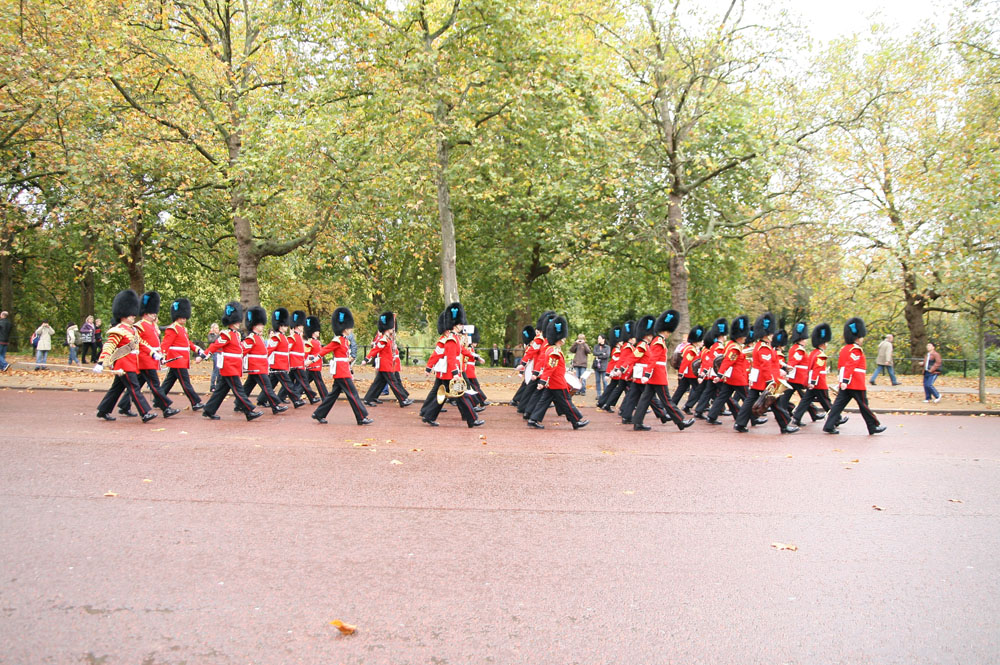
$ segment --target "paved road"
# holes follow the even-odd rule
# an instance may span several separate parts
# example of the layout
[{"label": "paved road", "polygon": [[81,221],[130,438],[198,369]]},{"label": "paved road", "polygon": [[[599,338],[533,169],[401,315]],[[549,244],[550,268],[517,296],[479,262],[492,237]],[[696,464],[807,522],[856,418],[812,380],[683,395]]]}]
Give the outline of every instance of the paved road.
[{"label": "paved road", "polygon": [[[491,407],[486,428],[467,430],[453,408],[436,430],[420,424],[414,411],[379,406],[374,427],[358,428],[341,404],[323,428],[301,411],[246,424],[229,414],[215,424],[186,412],[169,421],[101,423],[92,416],[97,394],[0,392],[0,663],[81,663],[171,665],[334,663],[985,663],[1000,660],[1000,443],[994,418],[914,416],[887,417],[889,431],[878,437],[863,436],[861,422],[849,422],[837,438],[809,429],[795,436],[778,436],[773,424],[745,436],[700,424],[682,434],[662,426],[647,434],[624,430],[611,416],[587,409],[593,426],[575,433],[564,424],[539,433],[525,429],[509,407]],[[337,618],[359,626],[356,635],[343,637],[328,623]],[[774,542],[795,544],[798,551],[777,551]]]}]

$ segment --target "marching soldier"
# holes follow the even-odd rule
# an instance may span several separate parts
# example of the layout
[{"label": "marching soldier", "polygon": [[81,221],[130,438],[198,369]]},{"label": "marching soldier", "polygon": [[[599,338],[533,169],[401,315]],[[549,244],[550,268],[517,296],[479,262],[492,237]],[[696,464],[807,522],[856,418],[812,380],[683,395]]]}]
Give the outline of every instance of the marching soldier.
[{"label": "marching soldier", "polygon": [[714,425],[722,425],[718,419],[725,407],[729,407],[730,413],[735,416],[738,410],[733,399],[733,394],[745,400],[747,392],[749,369],[750,364],[743,349],[743,345],[750,331],[749,317],[741,315],[732,320],[729,333],[729,340],[723,349],[721,362],[713,380],[719,386],[705,421]]},{"label": "marching soldier", "polygon": [[653,329],[654,335],[648,343],[648,347],[645,354],[646,366],[638,380],[642,385],[642,391],[633,415],[633,430],[648,431],[651,427],[643,423],[647,411],[651,404],[664,423],[669,416],[681,431],[690,426],[696,421],[692,418],[685,420],[670,397],[668,391],[667,356],[668,350],[664,332],[668,335],[676,330],[679,322],[679,313],[674,310],[667,310],[655,319]]},{"label": "marching soldier", "polygon": [[[528,420],[541,394],[537,389],[537,382],[547,356],[548,345],[546,341],[545,334],[549,322],[555,318],[556,313],[550,310],[542,314],[537,323],[535,330],[536,336],[530,347],[532,367],[530,374],[530,379],[526,387],[523,401],[519,402],[518,411],[522,416],[524,420]],[[525,379],[529,378],[526,368]],[[526,350],[525,359],[530,355]],[[522,358],[526,366],[528,361]]]},{"label": "marching soldier", "polygon": [[323,361],[319,353],[322,346],[320,339],[321,331],[321,322],[318,317],[309,315],[306,319],[306,334],[308,338],[306,345],[306,363],[307,379],[314,385],[315,389],[321,400],[327,396],[328,390],[322,375]]},{"label": "marching soldier", "polygon": [[378,330],[371,349],[365,358],[364,363],[372,363],[376,371],[376,376],[364,398],[364,403],[368,406],[374,406],[384,388],[388,386],[397,400],[401,409],[414,403],[408,398],[396,377],[395,363],[398,356],[394,341],[395,336],[396,318],[392,311],[381,313],[376,324]]},{"label": "marching soldier", "polygon": [[98,406],[97,417],[107,421],[117,420],[109,414],[124,391],[136,405],[143,423],[148,422],[157,417],[140,391],[138,380],[138,360],[140,348],[147,348],[152,357],[162,357],[157,349],[148,349],[148,345],[140,336],[134,325],[135,319],[140,313],[139,296],[133,290],[122,290],[115,296],[112,306],[112,314],[115,324],[108,332],[97,363],[92,370],[96,373],[102,373],[105,363],[111,363],[113,370],[117,373],[111,386]]},{"label": "marching soldier", "polygon": [[[458,335],[466,323],[465,313],[460,303],[456,302],[451,304],[444,310],[440,325],[445,331],[439,344],[442,350],[438,357],[432,356],[425,371],[429,372],[434,371],[435,381],[427,398],[421,420],[429,425],[438,426],[436,421],[444,402],[437,402],[438,388],[443,387],[447,390],[451,381],[460,376],[459,358],[461,353]],[[472,404],[467,394],[463,394],[454,398],[462,417],[470,428],[481,426],[485,421],[476,418]]]},{"label": "marching soldier", "polygon": [[[532,354],[531,346],[535,338],[535,327],[528,325],[521,330],[521,343],[525,346],[524,355]],[[525,394],[527,386],[527,382],[522,380],[511,401],[512,406],[518,407]],[[524,370],[527,360],[522,356],[516,370],[523,376]]]},{"label": "marching soldier", "polygon": [[[283,402],[290,397],[296,409],[305,405],[305,401],[300,398],[288,374],[290,363],[290,347],[287,335],[290,316],[287,308],[279,307],[272,312],[271,325],[272,330],[269,337],[267,346],[271,385],[276,389],[281,386],[277,393],[278,398]],[[257,401],[258,405],[263,405],[265,397],[261,394]]]},{"label": "marching soldier", "polygon": [[[782,394],[779,400],[782,407],[787,411],[791,411],[791,398],[797,394],[800,398],[800,405],[808,389],[809,361],[810,354],[805,348],[804,343],[810,336],[808,325],[800,321],[794,325],[788,340],[790,344],[787,362],[787,380],[792,389],[786,389]],[[823,416],[817,412],[814,406],[810,406],[809,411],[813,421],[821,420]],[[796,425],[801,426],[801,422],[795,422]]]},{"label": "marching soldier", "polygon": [[463,336],[462,343],[462,355],[464,368],[463,375],[469,387],[473,392],[474,411],[478,413],[485,409],[487,398],[481,387],[476,374],[476,361],[486,361],[477,353],[476,348],[479,341],[479,334],[478,327],[473,327],[472,333]]},{"label": "marching soldier", "polygon": [[644,315],[638,321],[635,328],[637,341],[632,350],[633,362],[626,378],[629,383],[620,411],[622,424],[633,424],[632,419],[634,411],[644,387],[642,380],[643,374],[649,366],[646,356],[650,342],[654,335],[655,317],[651,315]]},{"label": "marching soldier", "polygon": [[705,413],[710,407],[720,387],[715,369],[715,361],[722,356],[727,340],[729,325],[727,319],[719,317],[706,332],[704,344],[700,360],[699,376],[702,386],[697,402],[694,407],[695,419],[705,419]]},{"label": "marching soldier", "polygon": [[196,362],[200,362],[206,357],[202,349],[190,341],[185,325],[191,315],[191,305],[188,299],[183,297],[174,300],[169,308],[172,322],[165,330],[162,341],[162,347],[165,358],[164,363],[169,369],[161,387],[164,395],[168,395],[175,382],[179,382],[183,392],[190,402],[193,411],[200,411],[204,406],[199,395],[195,391],[189,378],[190,356],[191,352],[196,353]]},{"label": "marching soldier", "polygon": [[636,321],[630,320],[622,323],[620,336],[623,341],[611,376],[618,381],[612,388],[605,392],[606,400],[604,404],[604,409],[612,413],[621,395],[629,389],[632,369],[635,358],[634,354],[636,339]]},{"label": "marching soldier", "polygon": [[266,311],[261,306],[255,306],[247,310],[245,319],[246,327],[250,332],[242,341],[243,361],[247,376],[242,388],[249,399],[255,387],[259,385],[264,402],[257,401],[261,406],[265,403],[270,404],[273,415],[287,411],[288,407],[281,404],[270,381],[267,348],[267,343],[262,334],[268,319]]},{"label": "marching soldier", "polygon": [[865,422],[870,435],[877,434],[885,430],[885,426],[881,425],[878,419],[868,405],[866,386],[866,360],[862,346],[866,333],[866,328],[862,319],[855,317],[846,321],[844,329],[844,338],[846,345],[841,349],[838,361],[839,391],[825,422],[823,431],[830,434],[839,434],[837,427],[840,423],[841,413],[849,401],[854,399]]},{"label": "marching soldier", "polygon": [[[777,353],[771,345],[771,340],[775,333],[777,326],[773,314],[765,313],[758,318],[754,325],[755,346],[750,374],[750,390],[735,419],[734,429],[738,432],[748,433],[747,426],[752,417],[752,410],[759,397],[781,378],[781,364]],[[773,412],[783,434],[798,432],[798,427],[790,425],[791,415],[775,400],[770,408]]]},{"label": "marching soldier", "polygon": [[299,310],[292,312],[291,321],[291,334],[288,338],[289,342],[289,379],[300,401],[303,394],[309,399],[310,404],[317,404],[321,399],[309,386],[309,382],[305,370],[305,343],[304,334],[306,322],[306,312]]},{"label": "marching soldier", "polygon": [[[828,365],[828,358],[826,352],[827,345],[832,338],[832,332],[828,323],[824,323],[815,327],[812,332],[811,339],[814,349],[808,356],[805,362],[807,366],[807,383],[808,389],[792,415],[792,422],[797,426],[802,426],[801,418],[808,409],[812,413],[814,402],[819,402],[825,411],[831,410],[832,406],[828,393],[827,377]],[[837,426],[848,421],[848,416],[842,416]]]},{"label": "marching soldier", "polygon": [[597,408],[609,412],[613,412],[613,407],[608,405],[608,401],[613,393],[617,388],[619,380],[617,373],[617,369],[620,358],[621,349],[623,345],[622,332],[622,324],[615,324],[610,330],[607,338],[612,346],[609,356],[606,372],[609,379],[607,386],[597,402]]},{"label": "marching soldier", "polygon": [[209,354],[220,353],[219,362],[220,377],[215,390],[204,407],[202,415],[212,420],[220,420],[217,412],[227,394],[232,390],[237,409],[245,414],[247,421],[251,421],[262,416],[263,412],[255,410],[244,390],[241,382],[243,367],[243,347],[239,328],[243,315],[241,303],[233,301],[225,306],[221,322],[226,328],[205,352]]},{"label": "marching soldier", "polygon": [[533,410],[527,422],[529,426],[538,429],[545,429],[541,423],[550,404],[555,403],[561,406],[561,410],[574,429],[580,429],[589,424],[572,402],[568,384],[565,379],[566,371],[565,359],[561,350],[568,335],[568,323],[564,316],[555,316],[548,321],[545,336],[547,342],[543,364],[537,383],[536,390],[541,396],[536,402]]},{"label": "marching soldier", "polygon": [[[158,373],[160,361],[163,357],[157,323],[161,300],[159,292],[152,291],[142,294],[140,310],[141,320],[136,323],[135,328],[146,344],[139,349],[138,368],[138,382],[141,387],[144,383],[148,386],[153,397],[153,407],[162,409],[164,418],[168,418],[180,412],[171,407],[172,402],[162,389]],[[119,413],[126,416],[132,416],[130,409],[130,395],[125,393],[118,405]]]},{"label": "marching soldier", "polygon": [[694,366],[695,361],[699,358],[702,346],[705,330],[702,325],[696,325],[688,333],[686,344],[680,349],[681,361],[678,371],[678,386],[673,395],[671,401],[679,407],[681,399],[686,392],[690,391],[688,403],[683,409],[686,414],[692,414],[690,409],[696,401],[695,394],[698,387],[698,376]]},{"label": "marching soldier", "polygon": [[344,394],[353,412],[358,425],[367,425],[373,422],[363,404],[354,384],[351,366],[350,342],[347,336],[354,328],[354,320],[351,311],[345,307],[337,307],[331,318],[334,337],[328,344],[319,349],[318,356],[324,356],[332,353],[333,387],[311,416],[321,424],[327,424],[326,417],[341,393]]}]

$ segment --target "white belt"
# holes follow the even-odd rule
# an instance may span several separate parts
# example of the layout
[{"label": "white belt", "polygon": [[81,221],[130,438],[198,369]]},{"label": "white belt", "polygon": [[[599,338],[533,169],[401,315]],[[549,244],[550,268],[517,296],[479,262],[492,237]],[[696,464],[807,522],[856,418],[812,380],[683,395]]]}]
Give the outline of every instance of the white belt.
[{"label": "white belt", "polygon": [[239,353],[221,352],[221,354],[225,357],[231,357],[242,358],[243,354]]},{"label": "white belt", "polygon": [[657,361],[655,364],[666,367],[667,366],[667,362],[665,361]]},{"label": "white belt", "polygon": [[333,360],[337,362],[350,362],[351,359],[348,357],[343,358],[341,357],[335,357],[331,360]]},{"label": "white belt", "polygon": [[247,358],[263,359],[267,359],[267,355],[249,354],[247,354]]},{"label": "white belt", "polygon": [[855,368],[855,370],[853,371],[860,372],[866,372],[866,369],[864,368]]},{"label": "white belt", "polygon": [[292,351],[294,352],[290,352],[290,355],[303,356],[304,358],[305,354],[306,353],[302,352],[296,352]]},{"label": "white belt", "polygon": [[178,347],[174,346],[176,347],[168,347],[169,350],[174,350],[185,351],[189,350],[189,347]]}]

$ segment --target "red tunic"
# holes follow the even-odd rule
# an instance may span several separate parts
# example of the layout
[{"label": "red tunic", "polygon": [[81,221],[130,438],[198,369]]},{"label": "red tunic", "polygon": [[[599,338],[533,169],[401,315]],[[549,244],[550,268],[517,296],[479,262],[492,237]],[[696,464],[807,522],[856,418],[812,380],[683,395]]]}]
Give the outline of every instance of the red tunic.
[{"label": "red tunic", "polygon": [[290,336],[286,338],[289,342],[289,367],[292,369],[305,369],[305,346],[303,337],[297,331]]},{"label": "red tunic", "polygon": [[840,382],[847,384],[846,389],[866,391],[866,359],[862,347],[856,344],[851,344],[842,348],[839,355],[838,365]]},{"label": "red tunic", "polygon": [[619,358],[617,368],[620,372],[619,379],[627,381],[631,381],[633,368],[635,361],[635,347],[631,344],[626,342],[619,353]]},{"label": "red tunic", "polygon": [[734,386],[745,386],[749,385],[749,363],[738,342],[729,340],[722,352],[723,358],[720,366],[719,373],[726,384]]},{"label": "red tunic", "polygon": [[435,375],[438,379],[449,380],[458,375],[459,366],[460,344],[454,333],[447,333],[443,336],[444,340],[442,353],[435,363],[436,367],[434,369]]},{"label": "red tunic", "polygon": [[392,367],[391,371],[396,372],[401,371],[401,359],[398,346],[396,342],[394,337],[391,341],[392,353]]},{"label": "red tunic", "polygon": [[825,390],[828,388],[827,381],[827,356],[824,350],[820,349],[814,349],[810,354],[808,358],[809,367],[808,376],[808,385],[816,389]]},{"label": "red tunic", "polygon": [[284,334],[279,331],[275,331],[270,334],[267,346],[269,353],[269,364],[271,371],[287,371],[289,368],[289,348],[288,339]]},{"label": "red tunic", "polygon": [[750,372],[751,390],[763,390],[772,380],[776,380],[780,373],[780,366],[777,354],[771,346],[765,342],[756,342],[753,353],[752,368]]},{"label": "red tunic", "polygon": [[242,345],[245,355],[246,370],[248,374],[261,374],[268,373],[269,368],[266,342],[262,335],[256,333],[252,333],[243,340]]},{"label": "red tunic", "polygon": [[145,344],[140,346],[138,361],[138,366],[139,370],[158,370],[160,367],[160,360],[155,360],[152,356],[153,351],[160,353],[160,343],[159,332],[156,324],[150,321],[144,319],[136,323],[135,327]]},{"label": "red tunic", "polygon": [[537,374],[541,367],[534,367],[541,364],[541,359],[544,357],[542,353],[545,342],[544,337],[540,332],[536,332],[536,336],[526,350],[522,358],[522,363],[518,369],[523,371],[525,365],[530,361],[535,361],[533,371]]},{"label": "red tunic", "polygon": [[475,353],[472,349],[463,346],[462,350],[462,354],[465,360],[465,373],[468,378],[476,379],[476,357]]},{"label": "red tunic", "polygon": [[307,369],[310,371],[322,371],[323,361],[320,352],[322,344],[319,340],[320,339],[312,338],[306,341],[306,347],[308,355],[313,359],[307,362]]},{"label": "red tunic", "polygon": [[650,378],[646,382],[653,385],[668,385],[667,359],[668,351],[666,341],[661,335],[656,335],[649,344],[648,349],[644,357],[647,365],[646,374]]},{"label": "red tunic", "polygon": [[539,380],[545,383],[546,387],[553,390],[568,390],[569,386],[565,379],[566,369],[565,358],[558,346],[550,346],[546,349],[544,358],[546,359],[541,370]]},{"label": "red tunic", "polygon": [[369,352],[367,358],[374,359],[373,365],[375,369],[379,371],[390,372],[394,371],[393,345],[387,335],[382,333],[378,333],[373,341],[372,349]]},{"label": "red tunic", "polygon": [[789,348],[788,364],[791,368],[788,375],[788,381],[793,384],[803,386],[808,383],[810,356],[803,345],[796,343]]},{"label": "red tunic", "polygon": [[133,325],[125,323],[120,323],[108,330],[98,361],[102,365],[111,353],[122,347],[130,346],[134,347],[128,354],[118,359],[111,369],[136,373],[138,368],[139,349],[142,343],[137,331]]},{"label": "red tunic", "polygon": [[203,351],[189,339],[186,328],[178,322],[174,322],[165,329],[161,347],[165,356],[164,365],[169,368],[181,368],[186,369],[190,368],[190,351],[199,354]]},{"label": "red tunic", "polygon": [[693,344],[689,344],[682,350],[682,358],[681,365],[679,369],[679,376],[686,378],[693,379],[697,378],[697,374],[693,371],[693,363],[700,355],[699,350]]},{"label": "red tunic", "polygon": [[243,350],[241,337],[239,331],[234,329],[228,329],[221,332],[218,338],[207,348],[206,353],[212,354],[217,352],[221,353],[222,364],[219,368],[221,376],[242,376],[243,362]]},{"label": "red tunic", "polygon": [[619,341],[611,351],[608,364],[605,371],[610,374],[617,369],[620,361],[620,354],[623,343]]},{"label": "red tunic", "polygon": [[350,350],[350,342],[346,337],[340,336],[335,336],[328,344],[320,348],[317,355],[322,356],[329,355],[332,351],[333,357],[332,362],[332,374],[334,379],[352,377]]}]

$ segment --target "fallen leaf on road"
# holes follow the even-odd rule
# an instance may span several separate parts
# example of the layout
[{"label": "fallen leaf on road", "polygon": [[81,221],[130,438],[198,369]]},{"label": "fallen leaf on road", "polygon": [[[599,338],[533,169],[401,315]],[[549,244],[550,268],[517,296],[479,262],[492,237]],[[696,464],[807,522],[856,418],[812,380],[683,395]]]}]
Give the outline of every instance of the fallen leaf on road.
[{"label": "fallen leaf on road", "polygon": [[777,542],[771,543],[771,547],[778,550],[797,551],[798,547],[793,544],[786,544]]},{"label": "fallen leaf on road", "polygon": [[334,620],[329,623],[334,626],[338,629],[341,634],[348,635],[352,634],[356,631],[357,627],[353,625],[345,623],[339,620]]},{"label": "fallen leaf on road", "polygon": [[833,449],[833,452],[843,452],[842,449]]},{"label": "fallen leaf on road", "polygon": [[627,495],[634,495],[635,493],[635,491],[631,490],[627,490],[623,492],[623,493]]},{"label": "fallen leaf on road", "polygon": [[479,436],[480,439],[485,439],[487,435],[481,434]]},{"label": "fallen leaf on road", "polygon": [[161,431],[165,431],[166,428],[162,428],[156,428],[151,431],[157,432]]},{"label": "fallen leaf on road", "polygon": [[372,438],[366,438],[365,441],[375,441],[375,438],[371,437]]},{"label": "fallen leaf on road", "polygon": [[389,463],[395,465],[400,465],[404,463],[402,462],[394,459]]},{"label": "fallen leaf on road", "polygon": [[848,467],[844,467],[844,470],[850,470],[854,467],[846,466]]},{"label": "fallen leaf on road", "polygon": [[385,443],[392,443],[395,441],[392,439],[389,439],[385,440]]},{"label": "fallen leaf on road", "polygon": [[187,431],[181,431],[178,433],[185,435],[189,434],[188,433]]},{"label": "fallen leaf on road", "polygon": [[850,461],[852,462],[850,463],[859,463],[860,460],[858,459],[854,459]]},{"label": "fallen leaf on road", "polygon": [[885,509],[877,505],[873,505],[872,508],[877,511],[882,511]]},{"label": "fallen leaf on road", "polygon": [[411,452],[421,452],[424,450],[421,448],[415,448],[411,449]]},{"label": "fallen leaf on road", "polygon": [[602,450],[602,454],[608,455],[612,455],[616,454],[612,451],[608,450]]},{"label": "fallen leaf on road", "polygon": [[793,456],[789,454],[789,455],[784,456],[787,458],[792,458]]},{"label": "fallen leaf on road", "polygon": [[353,442],[353,447],[368,447],[371,445],[368,443],[355,442],[354,444]]},{"label": "fallen leaf on road", "polygon": [[143,479],[142,482],[147,483],[151,483],[152,481],[151,479],[145,478],[147,479]]},{"label": "fallen leaf on road", "polygon": [[104,497],[116,497],[119,495],[118,494],[109,490],[109,491],[104,494]]},{"label": "fallen leaf on road", "polygon": [[963,503],[963,501],[962,500],[954,499],[948,499],[949,502],[958,503]]}]

